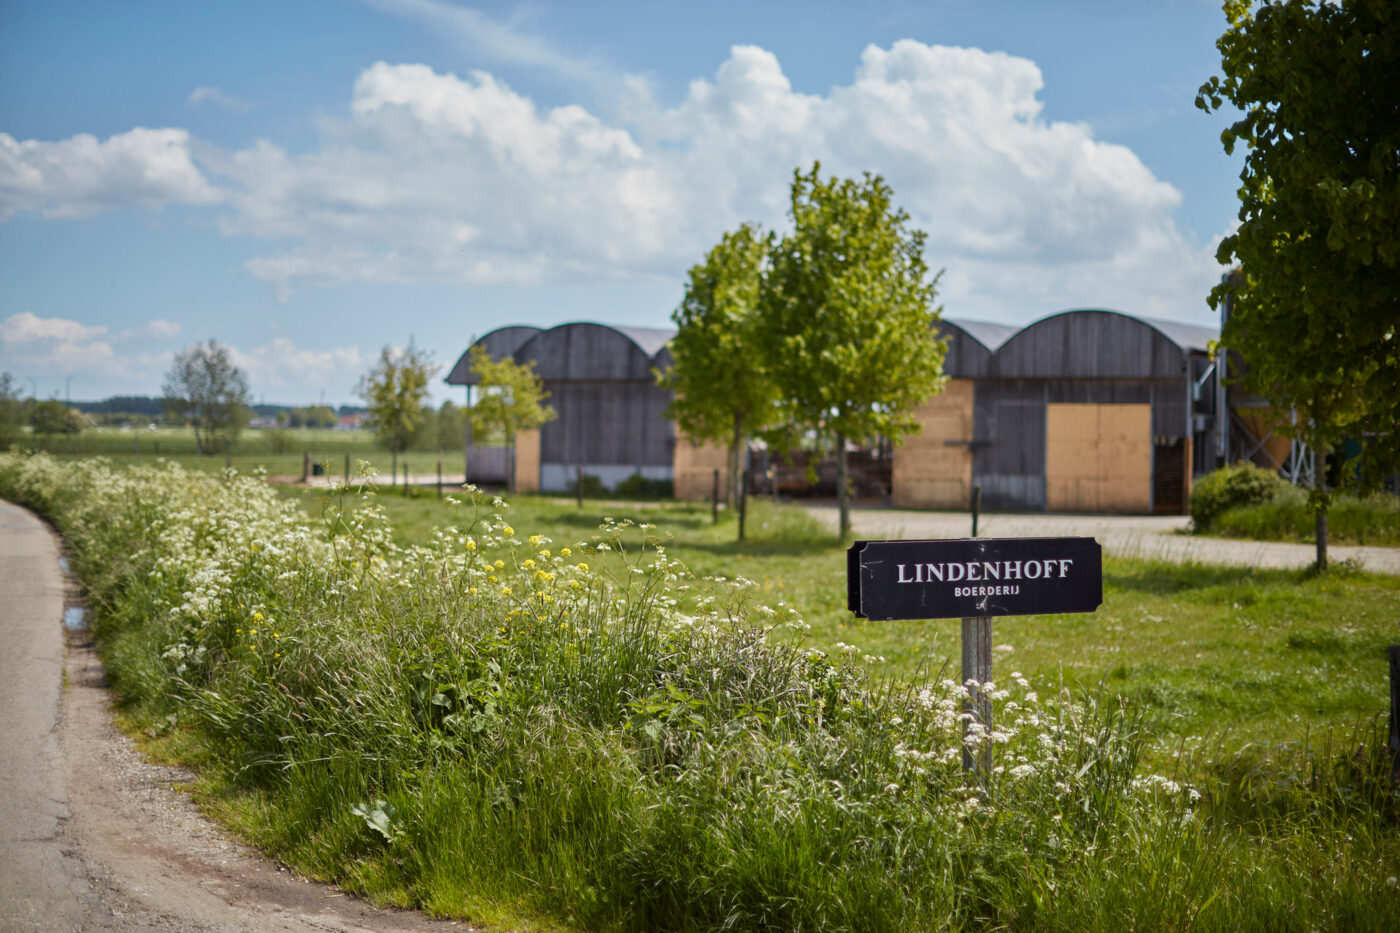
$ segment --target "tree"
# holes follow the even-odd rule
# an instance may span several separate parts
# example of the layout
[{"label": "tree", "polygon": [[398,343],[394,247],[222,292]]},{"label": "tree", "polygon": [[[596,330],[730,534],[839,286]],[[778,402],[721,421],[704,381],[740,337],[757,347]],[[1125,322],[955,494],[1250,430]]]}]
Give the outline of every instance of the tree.
[{"label": "tree", "polygon": [[932,331],[941,310],[933,306],[938,276],[930,276],[923,257],[924,232],[909,229],[907,212],[891,207],[892,191],[881,177],[865,173],[863,180],[820,178],[818,162],[807,175],[795,170],[789,211],[794,230],[774,247],[760,293],[760,333],[769,369],[783,402],[799,426],[834,437],[838,463],[838,495],[841,536],[850,533],[845,442],[849,439],[882,435],[896,443],[918,427],[913,409],[941,388],[945,343]]},{"label": "tree", "polygon": [[36,404],[34,411],[34,433],[36,437],[63,433],[70,435],[80,433],[86,423],[81,413],[67,406],[59,399],[50,399]]},{"label": "tree", "polygon": [[458,447],[463,441],[466,425],[466,411],[449,400],[444,400],[436,414],[432,441],[436,450],[443,451]]},{"label": "tree", "polygon": [[660,386],[675,393],[667,412],[689,438],[728,443],[729,496],[731,506],[736,503],[743,471],[742,452],[749,436],[775,422],[778,398],[758,334],[758,298],[769,241],[755,226],[745,223],[709,251],[704,262],[691,268],[684,297],[672,316],[678,331],[669,344],[674,366],[658,376]]},{"label": "tree", "polygon": [[228,349],[214,340],[189,346],[177,353],[166,375],[163,390],[165,407],[171,415],[193,426],[198,453],[211,454],[221,449],[227,452],[246,422],[249,391],[245,376],[231,361]]},{"label": "tree", "polygon": [[377,366],[360,378],[356,393],[365,401],[373,427],[382,441],[391,450],[391,482],[396,482],[398,453],[407,448],[415,429],[425,418],[424,406],[428,382],[439,368],[426,351],[418,350],[410,340],[408,347],[399,349],[383,347]]},{"label": "tree", "polygon": [[23,432],[25,406],[19,386],[9,372],[0,372],[0,451],[4,451],[21,439]]},{"label": "tree", "polygon": [[557,414],[553,408],[542,403],[549,397],[533,368],[533,363],[519,365],[509,358],[495,359],[481,346],[475,344],[470,351],[470,369],[478,377],[480,388],[477,401],[470,408],[473,437],[481,440],[494,430],[503,431],[511,454],[508,471],[508,489],[515,492],[514,462],[516,437],[519,431],[535,429],[556,418]]},{"label": "tree", "polygon": [[1400,269],[1400,12],[1391,0],[1285,0],[1252,7],[1243,0],[1224,3],[1229,27],[1218,42],[1224,76],[1212,76],[1197,95],[1197,105],[1209,113],[1227,102],[1244,112],[1242,118],[1221,135],[1227,154],[1240,142],[1249,149],[1241,175],[1239,231],[1223,240],[1216,256],[1222,263],[1239,262],[1242,270],[1212,291],[1212,306],[1230,301],[1221,340],[1248,364],[1240,384],[1268,400],[1277,412],[1296,411],[1297,421],[1278,428],[1309,445],[1319,457],[1311,499],[1316,512],[1318,568],[1326,568],[1328,494],[1325,477],[1326,458],[1347,439],[1365,440],[1356,465],[1359,481],[1369,487],[1400,465]]}]

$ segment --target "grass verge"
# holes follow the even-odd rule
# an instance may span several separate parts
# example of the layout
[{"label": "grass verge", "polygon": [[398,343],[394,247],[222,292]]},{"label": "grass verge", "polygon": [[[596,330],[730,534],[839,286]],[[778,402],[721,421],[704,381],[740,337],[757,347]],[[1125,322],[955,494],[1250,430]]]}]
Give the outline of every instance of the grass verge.
[{"label": "grass verge", "polygon": [[[867,665],[860,645],[829,652],[792,643],[803,625],[824,636],[798,605],[830,545],[801,540],[801,517],[775,513],[761,551],[697,539],[693,552],[758,582],[709,582],[684,569],[659,529],[619,522],[559,537],[533,526],[527,508],[467,504],[418,544],[397,540],[383,509],[339,494],[308,515],[255,480],[199,476],[174,467],[115,472],[103,465],[0,455],[0,492],[51,515],[64,533],[97,615],[94,632],[129,715],[205,768],[201,791],[258,843],[301,869],[380,900],[503,925],[603,930],[798,929],[1389,929],[1400,910],[1396,803],[1371,733],[1360,727],[1332,750],[1309,743],[1265,754],[1188,752],[1169,772],[1142,766],[1153,728],[1142,705],[1008,676],[996,695],[995,731],[963,727],[961,686],[898,660]],[[966,745],[993,744],[1000,769],[967,780],[959,764]],[[1140,591],[1194,592],[1190,576],[1161,580],[1148,567]]]}]

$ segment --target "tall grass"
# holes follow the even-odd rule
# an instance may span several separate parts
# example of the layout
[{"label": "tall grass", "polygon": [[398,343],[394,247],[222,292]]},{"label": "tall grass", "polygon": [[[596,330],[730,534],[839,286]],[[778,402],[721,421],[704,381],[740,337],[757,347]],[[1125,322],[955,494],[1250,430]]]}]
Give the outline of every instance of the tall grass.
[{"label": "tall grass", "polygon": [[[1315,513],[1309,507],[1303,490],[1291,488],[1267,502],[1224,510],[1215,518],[1209,532],[1223,536],[1267,540],[1311,542],[1315,536]],[[1343,494],[1335,497],[1328,511],[1329,539],[1332,543],[1383,546],[1400,546],[1400,497],[1381,493],[1364,498]]]},{"label": "tall grass", "polygon": [[[992,731],[966,721],[965,687],[935,674],[902,681],[868,676],[855,649],[828,654],[771,639],[775,627],[803,625],[793,612],[752,605],[748,582],[696,580],[668,554],[650,527],[607,522],[590,541],[554,541],[514,529],[501,500],[461,502],[456,523],[422,546],[397,545],[379,508],[349,508],[345,490],[312,519],[251,477],[197,475],[173,465],[116,472],[105,464],[0,454],[0,493],[49,514],[61,528],[97,613],[95,635],[130,714],[205,767],[204,794],[237,828],[293,865],[379,899],[482,922],[605,930],[1125,929],[1386,929],[1400,912],[1394,802],[1377,757],[1338,752],[1295,795],[1254,793],[1293,766],[1259,759],[1207,787],[1142,772],[1143,716],[1109,696],[1041,695],[1020,675],[986,686],[997,704]],[[964,748],[994,748],[996,769],[970,778],[960,768]]]}]

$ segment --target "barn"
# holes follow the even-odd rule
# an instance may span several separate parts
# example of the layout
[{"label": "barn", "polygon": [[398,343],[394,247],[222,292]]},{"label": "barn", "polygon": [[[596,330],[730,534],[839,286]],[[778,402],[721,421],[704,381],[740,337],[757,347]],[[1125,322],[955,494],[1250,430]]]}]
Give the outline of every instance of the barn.
[{"label": "barn", "polygon": [[[576,321],[545,329],[512,325],[492,331],[475,341],[496,358],[509,356],[519,363],[533,363],[559,417],[536,431],[522,433],[516,444],[514,471],[518,491],[568,491],[580,473],[596,478],[610,490],[635,473],[647,479],[670,481],[673,477],[674,426],[664,414],[671,394],[657,387],[653,371],[671,365],[667,344],[674,330],[630,327]],[[504,450],[486,448],[467,449],[467,477],[474,482],[503,482],[507,468]],[[469,371],[469,347],[445,378],[448,384],[468,387],[468,395],[478,379]]]},{"label": "barn", "polygon": [[965,508],[971,486],[981,486],[984,508],[1023,511],[1178,513],[1186,511],[1192,477],[1213,467],[1217,371],[1208,346],[1219,333],[1211,328],[1137,317],[1110,310],[1082,309],[1053,314],[1012,333],[992,325],[945,321],[941,328],[950,339],[947,391],[924,406],[922,433],[895,451],[892,498],[897,506],[931,508]]}]

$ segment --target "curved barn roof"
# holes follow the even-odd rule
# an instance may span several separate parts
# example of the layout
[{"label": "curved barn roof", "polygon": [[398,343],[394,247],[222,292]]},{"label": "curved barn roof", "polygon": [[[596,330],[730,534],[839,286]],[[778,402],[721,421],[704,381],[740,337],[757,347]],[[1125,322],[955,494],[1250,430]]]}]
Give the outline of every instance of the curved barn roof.
[{"label": "curved barn roof", "polygon": [[[666,366],[670,359],[666,344],[676,332],[670,329],[621,326],[592,322],[569,322],[546,329],[515,325],[498,328],[476,341],[495,357],[511,356],[519,363],[534,361],[536,374],[546,381],[639,379],[652,382],[651,370],[654,365]],[[453,368],[446,381],[455,385],[474,385],[479,380],[468,371],[470,347]]]},{"label": "curved barn roof", "polygon": [[1106,309],[1078,309],[1061,312],[1031,323],[1007,340],[994,354],[993,375],[1002,378],[1173,378],[1184,372],[1187,352],[1204,349],[1214,335],[1210,328],[1145,319]]},{"label": "curved barn roof", "polygon": [[977,378],[986,376],[989,372],[993,355],[1000,345],[1018,330],[1015,326],[979,321],[961,320],[944,318],[935,325],[940,334],[949,338],[948,348],[943,367],[944,373],[951,378]]},{"label": "curved barn roof", "polygon": [[[495,359],[511,356],[528,340],[540,332],[541,328],[525,325],[507,325],[491,331],[476,340],[471,346],[481,345]],[[470,347],[459,358],[444,381],[451,385],[475,385],[479,380],[470,370]]]}]

